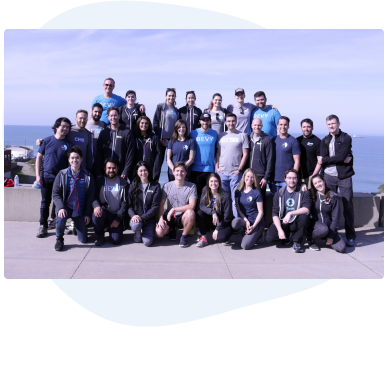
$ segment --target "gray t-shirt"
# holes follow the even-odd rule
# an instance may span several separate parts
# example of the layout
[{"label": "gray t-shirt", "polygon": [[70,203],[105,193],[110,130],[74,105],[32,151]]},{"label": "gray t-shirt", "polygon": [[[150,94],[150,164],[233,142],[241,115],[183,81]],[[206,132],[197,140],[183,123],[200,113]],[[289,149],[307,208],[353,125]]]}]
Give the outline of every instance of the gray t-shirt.
[{"label": "gray t-shirt", "polygon": [[120,177],[118,177],[113,181],[106,179],[105,194],[109,207],[109,212],[115,215],[120,208],[121,206],[121,200],[120,193],[121,195]]},{"label": "gray t-shirt", "polygon": [[225,113],[221,111],[221,110],[217,112],[213,112],[212,110],[206,110],[211,116],[211,129],[215,130],[218,134],[225,131],[226,130],[225,121]]},{"label": "gray t-shirt", "polygon": [[179,117],[177,113],[173,107],[169,106],[166,103],[164,113],[164,122],[163,127],[162,138],[166,138],[171,139],[172,134],[174,133],[174,129],[176,121],[180,118]]},{"label": "gray t-shirt", "polygon": [[219,161],[219,168],[223,173],[228,174],[238,169],[241,162],[244,147],[245,148],[249,148],[249,140],[246,134],[237,130],[234,132],[223,132],[218,136],[217,143],[217,147],[221,149],[221,153]]},{"label": "gray t-shirt", "polygon": [[[335,164],[328,164],[324,171],[326,175],[327,174],[331,176],[338,176],[338,172]],[[335,136],[333,136],[331,142],[330,140],[329,149],[329,156],[331,157],[335,155]]]},{"label": "gray t-shirt", "polygon": [[[175,181],[171,181],[164,184],[162,191],[162,199],[167,199],[167,211],[171,210],[172,208],[184,206],[188,204],[190,199],[197,199],[197,192],[196,185],[192,183],[186,181],[182,187],[176,188]],[[176,212],[177,216],[183,212]]]},{"label": "gray t-shirt", "polygon": [[251,131],[250,126],[250,117],[251,113],[256,107],[256,106],[250,103],[244,103],[241,107],[237,104],[233,105],[233,107],[228,108],[228,111],[233,113],[237,116],[237,120],[236,129],[249,135]]},{"label": "gray t-shirt", "polygon": [[89,120],[86,125],[85,128],[89,130],[93,135],[93,153],[94,157],[96,155],[97,145],[97,141],[99,136],[101,132],[107,125],[105,122],[101,121],[96,122]]}]

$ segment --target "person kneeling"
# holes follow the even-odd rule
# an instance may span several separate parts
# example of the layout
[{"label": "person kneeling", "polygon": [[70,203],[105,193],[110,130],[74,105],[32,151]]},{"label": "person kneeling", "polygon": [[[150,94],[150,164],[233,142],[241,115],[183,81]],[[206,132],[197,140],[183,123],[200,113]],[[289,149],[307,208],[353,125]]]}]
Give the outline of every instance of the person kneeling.
[{"label": "person kneeling", "polygon": [[158,211],[161,198],[161,191],[160,184],[157,182],[152,180],[152,172],[150,167],[146,161],[139,161],[136,166],[134,180],[130,186],[128,202],[129,200],[129,207],[128,212],[131,217],[130,226],[134,233],[134,242],[138,243],[142,242],[146,246],[151,246],[153,242],[155,233],[156,217]]},{"label": "person kneeling", "polygon": [[240,182],[237,188],[235,197],[236,201],[236,208],[239,216],[232,221],[232,227],[240,233],[243,237],[241,244],[241,247],[246,250],[251,249],[255,244],[257,240],[261,243],[264,239],[264,228],[265,224],[263,208],[263,199],[260,190],[259,182],[256,174],[253,169],[246,169]]},{"label": "person kneeling", "polygon": [[270,242],[281,240],[283,244],[288,245],[292,240],[294,252],[301,253],[305,251],[301,244],[303,237],[309,223],[309,219],[308,215],[311,207],[311,199],[308,191],[303,191],[297,186],[298,180],[298,172],[294,169],[290,169],[285,172],[285,177],[286,186],[277,191],[274,196],[272,209],[273,221],[267,232],[267,241]]},{"label": "person kneeling", "polygon": [[[168,233],[171,240],[176,240],[176,228],[183,228],[183,232],[181,237],[179,246],[183,248],[188,246],[187,235],[195,223],[195,210],[197,199],[197,190],[195,184],[185,181],[187,170],[185,164],[182,162],[177,162],[174,166],[173,174],[176,180],[164,184],[162,191],[162,197],[159,208],[159,220],[156,229],[156,235],[160,238],[164,236]],[[164,204],[167,198],[167,209],[164,213]]]},{"label": "person kneeling", "polygon": [[107,158],[105,161],[105,173],[104,177],[98,177],[96,183],[96,194],[93,203],[94,212],[93,217],[94,228],[97,238],[95,246],[103,246],[104,240],[105,228],[109,227],[109,239],[112,244],[117,245],[121,243],[124,229],[123,218],[127,211],[128,205],[127,201],[129,184],[126,180],[118,175],[118,161],[114,158]]},{"label": "person kneeling", "polygon": [[207,184],[203,189],[200,202],[200,208],[197,212],[197,223],[201,235],[196,245],[199,249],[208,244],[206,233],[206,228],[214,229],[212,237],[216,241],[224,244],[229,240],[233,233],[231,226],[231,221],[233,217],[232,206],[232,201],[230,193],[222,188],[220,176],[216,173],[211,173],[207,179]]},{"label": "person kneeling", "polygon": [[64,233],[67,219],[71,216],[78,236],[78,240],[82,243],[87,243],[87,225],[89,224],[92,211],[92,204],[95,192],[95,186],[93,176],[86,170],[81,167],[82,157],[82,151],[78,145],[72,147],[67,151],[70,167],[59,171],[55,179],[53,186],[53,200],[57,211],[56,226],[56,234],[57,240],[54,249],[62,252],[64,244]]}]

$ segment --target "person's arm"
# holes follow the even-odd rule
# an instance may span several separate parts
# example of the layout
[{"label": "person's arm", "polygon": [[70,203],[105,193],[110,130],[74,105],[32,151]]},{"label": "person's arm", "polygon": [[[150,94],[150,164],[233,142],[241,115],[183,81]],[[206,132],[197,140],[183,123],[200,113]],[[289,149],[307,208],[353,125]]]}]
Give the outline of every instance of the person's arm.
[{"label": "person's arm", "polygon": [[202,191],[202,193],[200,199],[200,210],[202,210],[205,214],[210,215],[214,215],[212,214],[216,212],[211,208],[206,206],[204,197],[206,192],[206,186],[205,186]]},{"label": "person's arm", "polygon": [[189,199],[189,203],[186,205],[180,207],[176,207],[174,208],[174,212],[184,212],[190,209],[193,210],[195,210],[197,200],[196,198],[194,199]]},{"label": "person's arm", "polygon": [[161,139],[161,134],[160,119],[161,113],[160,115],[161,110],[161,106],[158,105],[156,108],[153,120],[153,129],[156,135]]},{"label": "person's arm", "polygon": [[36,161],[35,172],[36,170],[36,182],[41,185],[42,185],[42,182],[40,174],[42,168],[42,164],[43,156],[42,154],[38,152],[37,154]]},{"label": "person's arm", "polygon": [[351,153],[352,140],[349,136],[345,136],[347,137],[344,137],[343,142],[341,146],[340,152],[333,156],[325,155],[324,157],[320,156],[318,156],[318,163],[325,164],[336,164],[343,163],[346,159]]},{"label": "person's arm", "polygon": [[220,146],[217,150],[216,155],[216,161],[215,168],[216,172],[221,173],[222,173],[220,169],[219,168],[219,160],[221,153],[221,148]]},{"label": "person's arm", "polygon": [[62,198],[63,192],[60,181],[61,181],[61,170],[57,175],[54,181],[52,192],[52,196],[55,207],[57,213],[62,209],[64,209],[64,198]]},{"label": "person's arm", "polygon": [[100,188],[100,180],[97,179],[95,187],[95,195],[94,199],[92,203],[92,208],[101,207],[100,198],[99,198],[101,186]]},{"label": "person's arm", "polygon": [[260,202],[256,202],[257,204],[258,214],[256,217],[255,221],[248,231],[247,230],[247,234],[251,233],[255,227],[259,224],[262,219],[264,214],[263,207],[263,203],[262,201]]},{"label": "person's arm", "polygon": [[299,172],[300,166],[300,157],[301,155],[299,154],[295,154],[297,155],[293,155],[294,162],[294,166],[293,169],[294,169],[298,172]]},{"label": "person's arm", "polygon": [[190,150],[189,157],[189,159],[185,164],[187,168],[193,164],[195,157],[196,151],[194,150]]},{"label": "person's arm", "polygon": [[277,229],[278,233],[279,240],[280,239],[286,239],[286,237],[284,231],[281,226],[281,222],[279,217],[277,216],[273,216],[273,222]]},{"label": "person's arm", "polygon": [[141,216],[141,220],[145,222],[152,218],[153,218],[157,215],[159,208],[159,204],[161,200],[161,189],[159,185],[158,184],[154,190],[151,207],[146,213]]},{"label": "person's arm", "polygon": [[154,150],[156,153],[154,157],[153,176],[155,178],[159,177],[160,175],[163,162],[164,158],[162,151],[162,148],[160,140],[157,136],[154,136],[153,138]]},{"label": "person's arm", "polygon": [[243,171],[244,168],[246,163],[249,156],[249,148],[243,148],[243,153],[242,157],[238,170],[230,173],[233,174],[238,174]]},{"label": "person's arm", "polygon": [[166,199],[161,199],[158,212],[157,217],[158,219],[158,223],[161,223],[161,220],[164,224],[166,222],[163,220],[164,206],[164,205],[166,201]]},{"label": "person's arm", "polygon": [[271,178],[274,170],[275,162],[274,146],[274,142],[270,139],[266,141],[268,142],[265,146],[266,153],[267,163],[266,171],[263,179],[266,181],[265,185]]},{"label": "person's arm", "polygon": [[124,197],[122,200],[121,205],[119,210],[117,211],[115,220],[119,222],[120,223],[123,219],[125,215],[128,211],[128,201],[129,185],[130,184],[126,183],[124,189]]},{"label": "person's arm", "polygon": [[216,227],[217,232],[220,228],[224,228],[228,225],[229,225],[233,218],[232,203],[231,195],[230,195],[228,191],[228,194],[223,194],[221,197],[221,209],[224,213],[223,220],[219,221]]},{"label": "person's arm", "polygon": [[[167,154],[166,158],[168,167],[173,171],[174,169],[174,165],[172,161],[172,149],[168,148],[167,150]],[[159,141],[160,143],[160,140]]]},{"label": "person's arm", "polygon": [[135,155],[135,140],[133,135],[131,131],[128,130],[129,133],[126,136],[126,146],[127,148],[125,162],[125,166],[122,173],[122,178],[124,174],[126,178],[130,176],[132,171],[133,164]]},{"label": "person's arm", "polygon": [[311,176],[311,177],[314,176],[319,173],[322,167],[322,165],[318,163],[317,163],[313,173]]}]

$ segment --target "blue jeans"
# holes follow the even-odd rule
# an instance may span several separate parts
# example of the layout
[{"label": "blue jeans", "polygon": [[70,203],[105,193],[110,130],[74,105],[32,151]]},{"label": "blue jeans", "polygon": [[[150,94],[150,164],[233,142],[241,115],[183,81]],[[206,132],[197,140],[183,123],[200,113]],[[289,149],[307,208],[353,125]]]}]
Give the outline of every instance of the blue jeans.
[{"label": "blue jeans", "polygon": [[130,222],[130,226],[132,231],[136,232],[137,231],[142,231],[142,241],[145,246],[151,246],[153,242],[155,235],[156,219],[150,219],[149,221],[145,222],[141,221],[136,223],[134,222]]},{"label": "blue jeans", "polygon": [[64,233],[67,220],[70,216],[74,222],[75,229],[77,230],[77,232],[78,240],[82,243],[86,243],[87,241],[87,228],[85,222],[85,217],[83,216],[71,217],[70,215],[72,212],[72,210],[66,206],[64,208],[67,214],[64,218],[60,218],[57,214],[56,221],[56,234],[57,238],[63,238]]},{"label": "blue jeans", "polygon": [[287,186],[285,181],[272,181],[270,184],[270,189],[273,195],[279,190],[283,187]]},{"label": "blue jeans", "polygon": [[113,245],[117,245],[121,243],[123,237],[123,233],[124,229],[123,221],[122,220],[117,228],[110,226],[115,219],[117,215],[110,213],[107,209],[102,209],[103,213],[101,217],[96,217],[93,212],[92,218],[94,225],[94,229],[98,240],[103,239],[105,234],[104,228],[107,226],[109,227],[109,240]]},{"label": "blue jeans", "polygon": [[237,174],[233,174],[219,173],[221,180],[223,189],[224,189],[230,192],[233,204],[232,208],[234,217],[238,217],[237,211],[235,203],[235,191],[238,186],[240,182],[242,177],[242,173]]}]

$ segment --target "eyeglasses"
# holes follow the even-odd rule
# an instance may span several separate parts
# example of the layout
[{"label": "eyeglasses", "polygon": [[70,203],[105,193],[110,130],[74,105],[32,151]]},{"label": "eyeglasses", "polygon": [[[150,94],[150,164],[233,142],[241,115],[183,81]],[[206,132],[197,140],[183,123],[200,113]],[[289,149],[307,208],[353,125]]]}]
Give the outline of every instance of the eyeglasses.
[{"label": "eyeglasses", "polygon": [[240,109],[240,114],[244,114],[244,110],[242,106],[238,109]]}]

